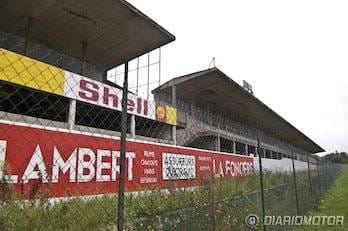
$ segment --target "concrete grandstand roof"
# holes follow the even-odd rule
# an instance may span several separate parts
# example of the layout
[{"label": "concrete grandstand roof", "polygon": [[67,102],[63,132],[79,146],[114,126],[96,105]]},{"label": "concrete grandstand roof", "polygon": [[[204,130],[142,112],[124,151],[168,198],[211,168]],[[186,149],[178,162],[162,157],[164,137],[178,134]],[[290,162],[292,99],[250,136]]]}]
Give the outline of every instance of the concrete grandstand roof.
[{"label": "concrete grandstand roof", "polygon": [[0,5],[0,30],[26,37],[28,29],[28,18],[31,18],[30,37],[47,45],[52,48],[77,59],[81,59],[82,55],[82,44],[86,43],[85,61],[95,66],[101,70],[106,70],[139,56],[175,40],[174,36],[160,26],[124,0],[76,0],[72,1],[66,0],[32,0],[28,1],[16,0],[12,0]]},{"label": "concrete grandstand roof", "polygon": [[225,113],[228,113],[240,119],[240,121],[252,127],[256,127],[271,134],[275,137],[287,143],[289,143],[310,153],[316,153],[326,151],[283,118],[254,96],[245,90],[238,84],[217,68],[213,68],[175,78],[165,83],[159,87],[153,90],[153,94],[171,94],[171,86],[175,84],[177,98],[189,102],[194,98],[196,103],[210,102]]}]

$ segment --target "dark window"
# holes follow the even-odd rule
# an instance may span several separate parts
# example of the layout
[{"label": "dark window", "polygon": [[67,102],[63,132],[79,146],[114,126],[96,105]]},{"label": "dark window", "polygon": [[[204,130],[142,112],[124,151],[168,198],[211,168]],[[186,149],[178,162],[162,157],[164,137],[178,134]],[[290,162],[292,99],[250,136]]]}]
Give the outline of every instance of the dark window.
[{"label": "dark window", "polygon": [[271,151],[270,150],[266,150],[265,157],[266,158],[272,159],[270,158],[272,158],[271,153]]},{"label": "dark window", "polygon": [[272,159],[278,159],[278,155],[277,152],[272,151],[271,154],[272,152]]},{"label": "dark window", "polygon": [[234,152],[233,147],[233,141],[223,138],[220,138],[221,151],[224,152],[232,153]]},{"label": "dark window", "polygon": [[3,111],[23,115],[39,118],[63,122],[67,122],[67,118],[69,106],[69,99],[64,97],[46,93],[30,89],[25,87],[21,87],[14,85],[2,82],[0,82],[0,93],[1,91],[0,110]]},{"label": "dark window", "polygon": [[251,145],[248,145],[248,155],[252,155],[256,157],[257,156],[256,153],[256,147]]},{"label": "dark window", "polygon": [[240,154],[244,155],[246,154],[245,145],[244,143],[236,142],[236,154]]}]

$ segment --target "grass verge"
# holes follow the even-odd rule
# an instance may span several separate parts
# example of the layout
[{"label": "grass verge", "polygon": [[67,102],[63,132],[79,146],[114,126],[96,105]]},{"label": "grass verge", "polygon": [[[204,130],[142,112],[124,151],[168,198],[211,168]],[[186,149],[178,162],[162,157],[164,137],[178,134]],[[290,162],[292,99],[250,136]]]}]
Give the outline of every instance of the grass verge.
[{"label": "grass verge", "polygon": [[327,230],[348,230],[348,171],[345,171],[333,184],[332,186],[324,197],[324,198],[320,200],[319,204],[316,209],[310,211],[308,215],[319,216],[345,216],[344,226],[307,226],[296,229],[299,231]]},{"label": "grass verge", "polygon": [[[194,190],[177,189],[173,188],[165,192],[157,190],[135,196],[131,194],[126,196],[126,205],[125,209],[127,222],[132,230],[153,230],[152,225],[157,222],[159,216],[166,217],[171,223],[167,223],[168,227],[177,227],[174,220],[186,221],[186,226],[191,225],[192,229],[203,228],[202,223],[206,223],[206,230],[213,224],[221,230],[230,230],[233,226],[237,231],[240,225],[244,225],[244,219],[247,214],[260,212],[260,205],[258,193],[254,199],[244,198],[248,193],[260,191],[259,175],[252,175],[238,181],[232,181],[225,179],[207,181],[205,186]],[[11,194],[5,192],[7,199],[0,203],[0,230],[106,230],[115,225],[117,210],[116,204],[117,196],[102,196],[86,200],[79,198],[60,202],[50,205],[47,199],[38,197],[28,203],[11,198]],[[292,176],[284,173],[271,174],[265,172],[264,181],[264,188],[270,188],[282,185],[292,185]],[[278,195],[273,195],[267,203],[270,207],[279,206]],[[306,173],[297,175],[301,178],[306,179]],[[230,199],[235,197],[242,198],[240,202]],[[288,197],[283,197],[284,202],[290,201]],[[290,207],[287,202],[281,209]]]}]

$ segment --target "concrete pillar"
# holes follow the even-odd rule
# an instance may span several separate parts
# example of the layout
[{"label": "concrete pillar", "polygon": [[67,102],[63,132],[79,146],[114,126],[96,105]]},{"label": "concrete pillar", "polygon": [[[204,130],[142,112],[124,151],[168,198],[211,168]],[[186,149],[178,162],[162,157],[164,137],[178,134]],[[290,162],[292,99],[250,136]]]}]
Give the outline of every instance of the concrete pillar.
[{"label": "concrete pillar", "polygon": [[28,55],[29,51],[29,49],[31,38],[32,23],[33,19],[29,17],[28,18],[27,24],[27,28],[25,40],[24,53],[26,55]]},{"label": "concrete pillar", "polygon": [[150,94],[150,51],[147,56],[148,60],[147,73],[147,100],[149,100]]},{"label": "concrete pillar", "polygon": [[221,142],[220,135],[217,136],[216,145],[216,151],[220,152],[221,150]]},{"label": "concrete pillar", "polygon": [[[171,101],[173,107],[174,107],[178,106],[176,104],[176,87],[173,83],[172,88],[172,98],[171,96],[172,101],[172,103]],[[178,144],[177,143],[176,132],[176,127],[174,124],[172,127],[171,133],[172,131],[172,140],[174,145]]]},{"label": "concrete pillar", "polygon": [[245,144],[245,155],[249,155],[248,152],[248,144]]},{"label": "concrete pillar", "polygon": [[85,70],[86,63],[85,58],[86,60],[87,43],[88,42],[83,41],[85,42],[82,42],[82,46],[81,61],[80,71],[81,75],[83,75]]},{"label": "concrete pillar", "polygon": [[172,126],[171,133],[172,140],[174,145],[177,145],[176,132],[176,126]]},{"label": "concrete pillar", "polygon": [[195,108],[194,97],[192,97],[190,101],[190,114],[194,116],[195,114]]},{"label": "concrete pillar", "polygon": [[74,129],[76,114],[76,100],[71,99],[69,102],[69,106],[68,119],[69,128],[70,130]]},{"label": "concrete pillar", "polygon": [[135,132],[136,123],[135,119],[135,115],[131,115],[130,128],[131,137],[134,138],[135,138],[136,133]]},{"label": "concrete pillar", "polygon": [[234,141],[232,141],[232,149],[233,153],[236,153],[236,142]]},{"label": "concrete pillar", "polygon": [[221,150],[221,145],[220,130],[220,123],[218,123],[217,128],[217,134],[216,147],[216,151],[220,152]]},{"label": "concrete pillar", "polygon": [[210,106],[208,101],[207,106],[207,123],[210,127],[212,124],[212,120],[210,110]]}]

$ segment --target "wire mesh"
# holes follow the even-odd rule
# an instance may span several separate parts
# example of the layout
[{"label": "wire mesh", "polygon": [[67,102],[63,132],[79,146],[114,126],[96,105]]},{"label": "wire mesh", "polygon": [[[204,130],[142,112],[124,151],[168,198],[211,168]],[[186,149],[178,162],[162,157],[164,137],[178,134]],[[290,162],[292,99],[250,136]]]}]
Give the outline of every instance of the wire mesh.
[{"label": "wire mesh", "polygon": [[[116,230],[118,191],[119,193],[122,99],[122,77],[113,84],[104,80],[105,74],[87,62],[70,57],[32,40],[27,51],[24,38],[0,30],[0,160],[1,164],[0,179],[0,230]],[[266,214],[283,215],[304,214],[312,208],[342,170],[342,166],[310,158],[309,166],[303,151],[275,138],[274,134],[249,127],[242,118],[224,112],[210,103],[198,104],[181,100],[179,96],[154,94],[154,101],[140,96],[130,91],[127,99],[126,132],[126,190],[124,220],[128,230],[249,230],[243,221],[247,215],[252,213],[262,217],[262,205]],[[262,157],[264,183],[260,186],[258,156]],[[292,159],[294,158],[298,199],[295,194]],[[264,192],[264,205],[262,201],[261,188]]]}]

